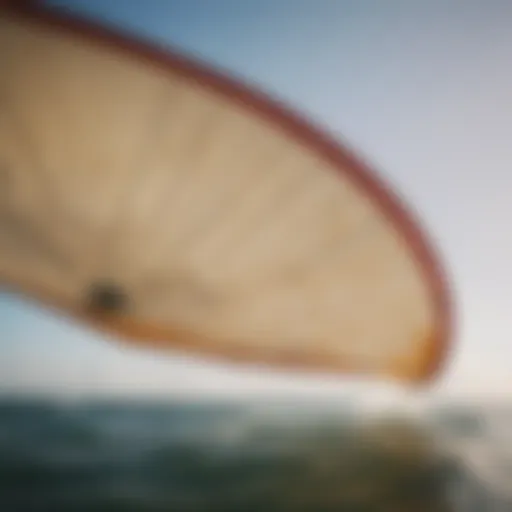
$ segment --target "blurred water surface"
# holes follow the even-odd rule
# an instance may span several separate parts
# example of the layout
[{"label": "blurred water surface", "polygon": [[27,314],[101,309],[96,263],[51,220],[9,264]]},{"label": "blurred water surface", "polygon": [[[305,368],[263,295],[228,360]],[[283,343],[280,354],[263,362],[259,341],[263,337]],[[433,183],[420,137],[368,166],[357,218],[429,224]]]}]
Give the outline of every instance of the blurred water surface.
[{"label": "blurred water surface", "polygon": [[202,404],[115,401],[63,402],[7,398],[0,401],[0,510],[8,512],[43,511],[232,511],[354,511],[445,510],[446,483],[451,469],[418,427],[395,422],[373,424],[347,411],[334,414],[328,410],[281,407],[270,408],[208,403]]}]

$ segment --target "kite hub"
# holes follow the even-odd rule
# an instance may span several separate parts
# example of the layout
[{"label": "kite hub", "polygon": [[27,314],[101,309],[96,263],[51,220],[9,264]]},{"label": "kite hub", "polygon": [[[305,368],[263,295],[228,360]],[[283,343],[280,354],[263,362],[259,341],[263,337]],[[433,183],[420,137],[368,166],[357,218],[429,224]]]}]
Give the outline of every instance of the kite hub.
[{"label": "kite hub", "polygon": [[122,287],[112,282],[99,282],[92,285],[88,293],[87,300],[89,309],[94,313],[105,314],[111,314],[120,313],[126,310],[128,305],[128,297]]}]

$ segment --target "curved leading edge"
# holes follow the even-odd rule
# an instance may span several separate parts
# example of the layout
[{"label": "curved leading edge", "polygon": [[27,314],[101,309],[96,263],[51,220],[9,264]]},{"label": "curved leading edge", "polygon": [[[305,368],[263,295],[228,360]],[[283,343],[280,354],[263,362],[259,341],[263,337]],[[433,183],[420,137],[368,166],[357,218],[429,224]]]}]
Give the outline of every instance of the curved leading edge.
[{"label": "curved leading edge", "polygon": [[[418,384],[435,377],[446,356],[452,335],[452,308],[448,286],[437,258],[417,224],[398,199],[364,165],[333,140],[271,100],[198,63],[32,2],[0,2],[5,29],[0,36],[0,64],[10,71],[0,78],[0,164],[0,243],[0,278],[5,285],[138,342],[161,343],[227,357],[311,369],[387,375]],[[382,334],[383,342],[359,343],[362,330],[370,337]],[[401,345],[391,357],[396,339],[406,337],[413,350]],[[36,27],[43,32],[39,42],[27,35]],[[165,213],[165,235],[154,228]],[[175,195],[165,197],[155,206],[159,189]],[[67,131],[55,131],[52,124],[66,126],[78,123]],[[12,184],[8,166],[20,170]],[[101,175],[91,170],[101,160]],[[346,343],[335,344],[336,331]],[[150,169],[143,177],[137,168]],[[84,75],[88,65],[94,73]],[[96,140],[91,134],[103,130]]]}]

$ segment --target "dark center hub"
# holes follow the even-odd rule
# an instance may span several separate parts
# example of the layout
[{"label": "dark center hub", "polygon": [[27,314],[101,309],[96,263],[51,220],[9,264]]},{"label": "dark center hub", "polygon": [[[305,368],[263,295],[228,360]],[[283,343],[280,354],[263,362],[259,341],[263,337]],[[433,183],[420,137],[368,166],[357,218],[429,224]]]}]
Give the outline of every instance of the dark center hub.
[{"label": "dark center hub", "polygon": [[106,282],[92,284],[88,294],[88,306],[93,312],[100,313],[118,313],[125,310],[127,306],[128,299],[126,294],[122,288],[114,283]]}]

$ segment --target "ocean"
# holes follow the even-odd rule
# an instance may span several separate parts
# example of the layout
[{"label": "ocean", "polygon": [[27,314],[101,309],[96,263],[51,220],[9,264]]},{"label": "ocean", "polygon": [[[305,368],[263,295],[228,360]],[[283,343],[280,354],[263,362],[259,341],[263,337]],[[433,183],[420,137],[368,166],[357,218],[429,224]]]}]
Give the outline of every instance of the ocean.
[{"label": "ocean", "polygon": [[423,512],[447,511],[447,487],[458,469],[432,449],[415,430],[395,422],[369,426],[380,435],[363,435],[371,421],[362,419],[348,409],[339,411],[318,408],[249,406],[217,403],[174,403],[151,401],[62,401],[6,397],[0,401],[0,508],[2,512],[160,511],[195,512],[203,511],[240,512],[305,511],[324,512]]}]

